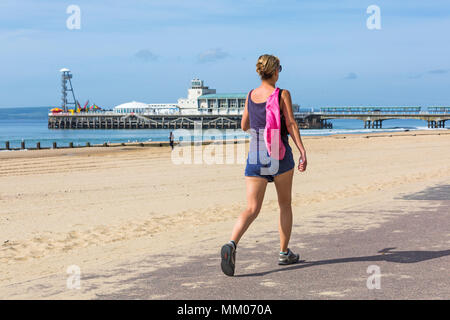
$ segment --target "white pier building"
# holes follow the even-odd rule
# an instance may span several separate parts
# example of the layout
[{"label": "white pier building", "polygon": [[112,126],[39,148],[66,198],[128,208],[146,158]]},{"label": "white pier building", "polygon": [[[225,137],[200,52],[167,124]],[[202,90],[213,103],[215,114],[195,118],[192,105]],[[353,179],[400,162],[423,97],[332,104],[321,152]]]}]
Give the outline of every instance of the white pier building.
[{"label": "white pier building", "polygon": [[245,107],[245,102],[247,93],[233,93],[217,94],[215,89],[211,89],[204,85],[203,80],[197,79],[193,79],[189,88],[187,98],[179,98],[177,104],[148,104],[140,102],[131,102],[122,104],[114,107],[114,112],[119,113],[163,114],[181,114],[185,115],[194,114],[242,114]]},{"label": "white pier building", "polygon": [[129,113],[150,114],[174,114],[179,113],[178,105],[174,104],[148,104],[140,102],[133,101],[126,103],[114,107],[114,113],[121,113],[125,114]]}]

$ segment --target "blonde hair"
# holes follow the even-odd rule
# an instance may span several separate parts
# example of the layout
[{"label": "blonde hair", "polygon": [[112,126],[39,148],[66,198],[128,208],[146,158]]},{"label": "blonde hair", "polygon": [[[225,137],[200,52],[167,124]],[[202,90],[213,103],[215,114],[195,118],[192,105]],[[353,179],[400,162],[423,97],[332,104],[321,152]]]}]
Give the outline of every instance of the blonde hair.
[{"label": "blonde hair", "polygon": [[261,79],[269,79],[273,76],[280,65],[280,61],[278,57],[274,56],[275,55],[264,54],[259,57],[257,62],[256,65],[256,71],[260,76]]}]

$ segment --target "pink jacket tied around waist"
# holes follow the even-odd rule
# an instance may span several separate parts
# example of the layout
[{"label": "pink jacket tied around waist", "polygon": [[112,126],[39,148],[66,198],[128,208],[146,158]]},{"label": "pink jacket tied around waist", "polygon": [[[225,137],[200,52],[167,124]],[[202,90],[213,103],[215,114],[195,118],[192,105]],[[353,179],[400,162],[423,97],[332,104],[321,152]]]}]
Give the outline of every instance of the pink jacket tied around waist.
[{"label": "pink jacket tied around waist", "polygon": [[[275,159],[279,160],[283,160],[286,150],[284,144],[281,138],[281,117],[280,110],[279,93],[280,89],[276,88],[272,94],[268,97],[266,104],[266,123],[264,133],[264,138],[267,149],[270,156]],[[278,150],[278,155],[277,153],[275,148],[279,149]]]}]

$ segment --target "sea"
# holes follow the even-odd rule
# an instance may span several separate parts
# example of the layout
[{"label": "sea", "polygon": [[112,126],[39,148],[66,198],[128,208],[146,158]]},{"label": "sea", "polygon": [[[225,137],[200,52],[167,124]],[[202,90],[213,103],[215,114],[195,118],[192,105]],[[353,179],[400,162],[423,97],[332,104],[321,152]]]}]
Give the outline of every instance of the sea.
[{"label": "sea", "polygon": [[[80,129],[67,129],[62,130],[56,129],[48,129],[48,113],[51,107],[0,107],[0,149],[4,149],[6,140],[10,142],[10,148],[20,148],[22,140],[27,148],[35,147],[38,141],[42,147],[51,147],[54,141],[59,146],[68,146],[71,141],[76,146],[85,146],[87,141],[93,144],[132,142],[163,141],[168,141],[170,132],[174,132],[175,140],[177,140],[177,132],[172,129]],[[364,129],[364,121],[348,119],[331,120],[333,129],[301,129],[301,136],[322,136],[336,134],[350,134],[380,132],[394,132],[410,130],[436,130],[428,128],[426,121],[410,119],[388,120],[383,121],[383,129]],[[231,138],[246,138],[250,136],[244,132],[238,129]],[[200,134],[194,137],[195,141],[206,138]],[[220,130],[226,139],[226,130]]]}]

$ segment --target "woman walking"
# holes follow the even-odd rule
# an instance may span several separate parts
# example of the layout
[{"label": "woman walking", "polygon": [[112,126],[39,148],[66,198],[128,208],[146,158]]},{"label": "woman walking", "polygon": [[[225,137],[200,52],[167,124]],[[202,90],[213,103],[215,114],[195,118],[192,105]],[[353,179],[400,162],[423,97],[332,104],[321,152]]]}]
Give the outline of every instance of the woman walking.
[{"label": "woman walking", "polygon": [[[237,245],[245,232],[258,215],[262,205],[267,184],[274,181],[277,193],[280,212],[279,224],[280,242],[280,251],[278,264],[283,265],[299,262],[299,255],[292,252],[288,247],[292,226],[292,216],[291,199],[293,176],[295,164],[291,148],[288,141],[288,134],[290,135],[299,151],[300,155],[298,170],[302,172],[306,170],[307,163],[306,152],[302,143],[298,127],[293,114],[291,97],[288,90],[279,90],[275,87],[282,69],[279,59],[272,55],[261,55],[257,61],[256,70],[262,80],[260,86],[248,93],[241,123],[242,130],[246,131],[250,130],[251,139],[245,172],[247,207],[240,215],[232,231],[231,240],[221,248],[221,268],[226,275],[233,276],[235,269],[235,257]],[[271,144],[264,132],[266,125],[266,109],[270,112],[268,102],[278,101],[280,112],[279,116],[281,127],[279,131],[281,136],[279,157],[272,147],[277,138],[272,136]],[[274,95],[278,95],[278,99],[274,99]]]}]

